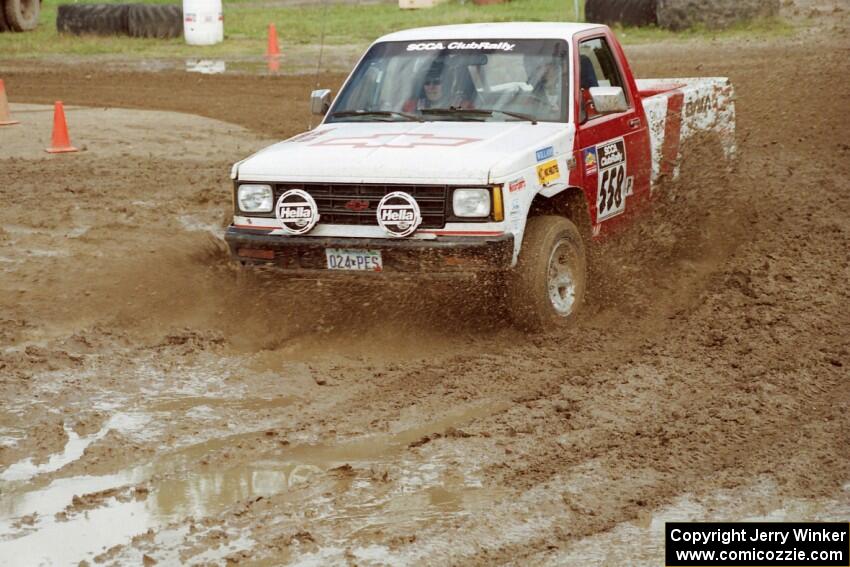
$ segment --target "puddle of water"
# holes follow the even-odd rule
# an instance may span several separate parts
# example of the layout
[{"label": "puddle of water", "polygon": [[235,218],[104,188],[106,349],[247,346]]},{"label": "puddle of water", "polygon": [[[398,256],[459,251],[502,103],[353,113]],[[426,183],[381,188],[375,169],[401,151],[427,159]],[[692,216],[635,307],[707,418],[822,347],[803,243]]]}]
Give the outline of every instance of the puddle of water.
[{"label": "puddle of water", "polygon": [[188,59],[185,64],[187,72],[191,72],[203,74],[220,74],[226,72],[226,63],[222,60],[206,60]]},{"label": "puddle of water", "polygon": [[157,412],[164,411],[188,411],[198,407],[219,408],[228,408],[236,410],[254,410],[277,409],[289,406],[298,399],[287,396],[272,398],[259,398],[239,399],[217,398],[199,396],[197,397],[191,396],[158,403],[150,407],[149,411]]},{"label": "puddle of water", "polygon": [[321,48],[317,45],[285,46],[283,54],[278,58],[268,58],[264,56],[229,56],[222,59],[206,59],[197,57],[161,59],[131,59],[110,61],[104,64],[108,69],[133,70],[147,72],[180,71],[205,74],[285,74],[292,75],[315,74],[320,48],[325,52],[322,61],[322,71],[339,72],[348,72],[359,59],[367,45],[325,46]]},{"label": "puddle of water", "polygon": [[62,452],[51,455],[45,463],[36,466],[30,458],[14,463],[0,474],[0,481],[8,482],[29,480],[39,475],[57,471],[66,465],[80,458],[88,446],[104,437],[110,430],[125,431],[132,431],[143,425],[149,419],[145,416],[140,415],[116,414],[110,418],[98,432],[81,438],[73,429],[63,426],[68,440]]},{"label": "puddle of water", "polygon": [[579,540],[568,548],[539,563],[547,565],[602,564],[659,565],[659,558],[664,558],[664,531],[666,522],[716,521],[767,522],[811,521],[845,521],[850,515],[850,482],[843,487],[842,492],[831,498],[809,500],[781,497],[774,481],[769,479],[748,487],[721,491],[702,497],[684,495],[668,506],[656,512],[642,521],[630,522],[618,525],[609,531]]},{"label": "puddle of water", "polygon": [[107,430],[102,430],[95,434],[82,438],[74,431],[66,426],[65,431],[69,438],[62,453],[51,455],[46,463],[34,465],[31,458],[15,463],[0,474],[0,481],[19,481],[28,480],[38,475],[56,471],[67,464],[80,458],[87,447],[96,440],[102,439]]},{"label": "puddle of water", "polygon": [[[157,529],[190,516],[199,517],[218,513],[235,503],[258,497],[285,493],[304,478],[322,471],[305,470],[301,464],[257,463],[232,469],[152,482],[154,489],[146,496],[133,497],[133,486],[147,481],[159,472],[155,465],[142,466],[113,475],[76,477],[56,480],[44,489],[17,494],[7,494],[0,506],[0,537],[0,557],[14,558],[13,565],[76,565],[83,560],[91,561],[96,555],[113,546],[128,543],[134,536],[145,533],[150,528]],[[89,497],[93,504],[80,507],[74,505],[74,497],[107,492],[102,497]],[[19,528],[14,521],[27,516],[35,519],[33,525]]]},{"label": "puddle of water", "polygon": [[293,448],[289,453],[301,461],[321,466],[330,463],[343,463],[357,461],[372,461],[398,454],[414,442],[436,433],[442,433],[451,427],[500,412],[510,407],[509,403],[497,403],[490,405],[476,406],[457,411],[435,420],[392,434],[365,437],[354,441],[330,445],[306,445]]},{"label": "puddle of water", "polygon": [[[80,457],[87,446],[104,437],[111,428],[135,428],[140,423],[118,413],[96,434],[81,438],[68,429],[69,441],[62,454],[54,456],[41,468],[19,463],[4,472],[3,481],[15,480],[9,491],[4,485],[0,511],[0,546],[0,557],[14,558],[13,565],[75,565],[147,531],[160,529],[191,516],[199,518],[218,514],[237,503],[263,496],[282,496],[309,485],[311,480],[345,463],[364,471],[377,462],[398,462],[393,458],[412,442],[467,421],[505,409],[506,405],[469,407],[436,421],[394,434],[369,437],[342,444],[296,446],[275,454],[286,461],[258,461],[225,470],[175,475],[174,471],[187,463],[195,463],[202,455],[245,439],[256,439],[256,433],[236,435],[203,443],[179,450],[157,463],[143,465],[116,474],[101,476],[84,476],[57,479],[41,489],[20,482],[57,469]],[[355,532],[370,526],[399,522],[419,523],[428,517],[470,513],[472,509],[484,510],[493,497],[483,489],[463,486],[439,487],[439,472],[434,464],[404,460],[401,466],[413,472],[397,480],[400,492],[375,499],[365,478],[359,486],[365,502],[337,510],[327,509],[326,520],[356,521]],[[235,401],[196,397],[165,402],[157,407],[164,411],[211,404],[230,405]],[[290,398],[237,401],[239,408],[278,407],[293,402]],[[380,549],[365,549],[363,559],[380,556]],[[346,477],[338,481],[350,487],[355,479]],[[29,517],[29,525],[20,525],[20,518]],[[136,493],[134,487],[143,485],[146,490]]]}]

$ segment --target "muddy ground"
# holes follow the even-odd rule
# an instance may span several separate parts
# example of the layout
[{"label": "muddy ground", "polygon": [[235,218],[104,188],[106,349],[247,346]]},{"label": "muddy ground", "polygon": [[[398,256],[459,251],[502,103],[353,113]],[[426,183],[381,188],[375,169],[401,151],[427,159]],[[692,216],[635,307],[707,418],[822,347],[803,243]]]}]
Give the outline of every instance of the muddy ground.
[{"label": "muddy ground", "polygon": [[[73,65],[0,64],[19,126],[0,130],[0,554],[4,564],[326,564],[661,564],[664,520],[847,520],[850,515],[850,287],[850,139],[847,12],[831,14],[818,32],[760,42],[730,41],[628,49],[637,73],[644,77],[729,75],[736,86],[740,156],[733,172],[725,171],[708,148],[692,148],[681,182],[667,187],[652,215],[599,250],[589,310],[577,327],[557,335],[530,335],[513,329],[479,286],[288,283],[262,277],[239,288],[218,240],[230,206],[229,164],[268,141],[301,131],[309,121],[305,103],[313,77],[147,73]],[[78,154],[47,156],[50,108],[31,104],[65,100]],[[338,84],[341,75],[325,75],[323,85]]]}]

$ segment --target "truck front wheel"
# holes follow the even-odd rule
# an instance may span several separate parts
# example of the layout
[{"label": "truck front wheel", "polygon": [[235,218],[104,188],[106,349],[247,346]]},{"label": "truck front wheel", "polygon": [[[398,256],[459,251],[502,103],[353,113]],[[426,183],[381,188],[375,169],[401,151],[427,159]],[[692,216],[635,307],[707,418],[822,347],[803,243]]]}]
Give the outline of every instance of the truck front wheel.
[{"label": "truck front wheel", "polygon": [[586,254],[584,244],[578,228],[569,220],[561,216],[548,215],[529,218],[518,262],[508,280],[507,298],[512,317],[517,324],[528,329],[542,331],[564,326],[573,322],[583,303],[586,285]]}]

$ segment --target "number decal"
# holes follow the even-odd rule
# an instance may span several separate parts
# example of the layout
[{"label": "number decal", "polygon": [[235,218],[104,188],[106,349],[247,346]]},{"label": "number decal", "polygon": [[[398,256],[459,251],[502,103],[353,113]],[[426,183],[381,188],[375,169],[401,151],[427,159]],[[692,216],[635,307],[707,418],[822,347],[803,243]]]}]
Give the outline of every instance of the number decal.
[{"label": "number decal", "polygon": [[599,183],[599,194],[596,198],[596,210],[600,211],[605,208],[605,197],[608,195],[605,191],[605,185],[608,181],[608,173],[607,171],[599,177],[603,178]]},{"label": "number decal", "polygon": [[598,189],[596,208],[597,216],[597,223],[608,219],[624,212],[626,204],[626,196],[628,192],[627,184],[629,184],[627,159],[624,140],[620,138],[600,145],[596,148],[599,162]]},{"label": "number decal", "polygon": [[616,179],[616,186],[615,193],[614,202],[617,208],[621,207],[623,203],[623,181],[625,177],[625,165],[624,165],[617,168]]}]

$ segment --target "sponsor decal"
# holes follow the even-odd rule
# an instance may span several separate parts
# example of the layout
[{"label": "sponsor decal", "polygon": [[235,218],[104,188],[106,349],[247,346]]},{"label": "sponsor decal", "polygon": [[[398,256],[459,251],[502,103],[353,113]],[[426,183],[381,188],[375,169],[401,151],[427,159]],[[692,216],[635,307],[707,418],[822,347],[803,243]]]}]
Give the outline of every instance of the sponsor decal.
[{"label": "sponsor decal", "polygon": [[526,188],[526,183],[524,178],[520,178],[509,183],[509,192],[512,193],[521,191]]},{"label": "sponsor decal", "polygon": [[598,187],[596,207],[597,213],[597,222],[607,220],[624,212],[629,186],[627,179],[627,157],[623,138],[619,138],[596,146],[599,172],[598,177]]},{"label": "sponsor decal", "polygon": [[404,192],[392,192],[383,197],[378,205],[376,214],[378,223],[391,237],[405,237],[411,235],[421,224],[422,220],[418,204],[412,196]]},{"label": "sponsor decal", "polygon": [[399,132],[395,133],[374,134],[369,136],[326,138],[309,145],[314,146],[330,146],[334,147],[347,146],[355,148],[376,148],[409,149],[420,147],[457,147],[482,140],[478,138],[439,136],[432,134],[423,134]]},{"label": "sponsor decal", "polygon": [[708,113],[712,108],[710,95],[704,95],[688,102],[685,105],[685,115],[690,117],[699,114]]},{"label": "sponsor decal", "polygon": [[540,162],[553,157],[554,155],[554,147],[550,146],[536,151],[536,161]]},{"label": "sponsor decal", "polygon": [[516,199],[512,202],[509,214],[510,224],[512,228],[515,232],[518,232],[521,226],[522,220],[522,208],[521,203],[519,199]]},{"label": "sponsor decal", "polygon": [[420,42],[408,44],[406,50],[409,51],[424,51],[449,50],[489,50],[510,52],[515,48],[516,44],[505,41],[498,42],[478,41],[471,42],[457,41],[446,42],[442,41],[436,41],[432,42]]},{"label": "sponsor decal", "polygon": [[369,202],[365,200],[358,199],[354,199],[347,202],[344,206],[345,208],[355,212],[360,212],[365,210],[369,208]]},{"label": "sponsor decal", "polygon": [[598,163],[597,152],[595,147],[591,148],[588,148],[583,151],[583,158],[585,171],[585,175],[587,176],[596,174],[598,170]]},{"label": "sponsor decal", "polygon": [[556,159],[537,166],[537,173],[540,184],[545,185],[561,177],[559,168]]},{"label": "sponsor decal", "polygon": [[319,219],[318,207],[310,194],[300,189],[291,189],[279,197],[275,209],[276,218],[280,221],[282,230],[288,234],[295,235],[305,234],[315,226]]}]

